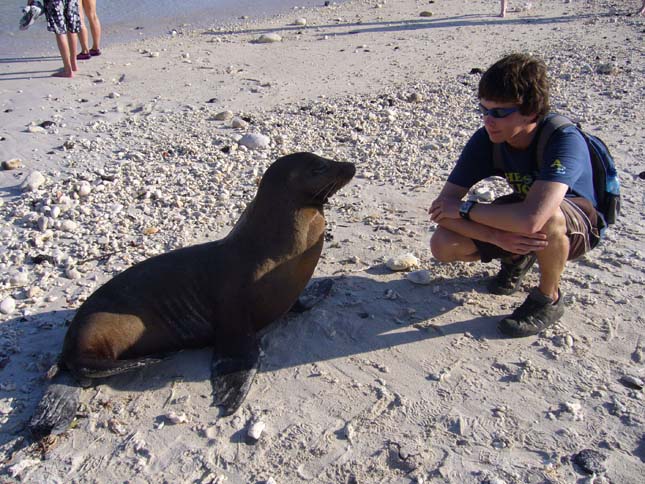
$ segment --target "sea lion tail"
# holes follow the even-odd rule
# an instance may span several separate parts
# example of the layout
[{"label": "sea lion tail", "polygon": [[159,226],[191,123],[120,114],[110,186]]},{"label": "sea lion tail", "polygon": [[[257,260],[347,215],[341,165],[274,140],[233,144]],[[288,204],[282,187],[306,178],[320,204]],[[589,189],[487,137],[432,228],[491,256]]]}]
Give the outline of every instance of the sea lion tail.
[{"label": "sea lion tail", "polygon": [[34,437],[39,439],[50,434],[56,435],[62,433],[68,429],[76,415],[80,397],[81,388],[69,372],[63,371],[57,371],[39,403],[37,408],[28,425],[29,429]]}]

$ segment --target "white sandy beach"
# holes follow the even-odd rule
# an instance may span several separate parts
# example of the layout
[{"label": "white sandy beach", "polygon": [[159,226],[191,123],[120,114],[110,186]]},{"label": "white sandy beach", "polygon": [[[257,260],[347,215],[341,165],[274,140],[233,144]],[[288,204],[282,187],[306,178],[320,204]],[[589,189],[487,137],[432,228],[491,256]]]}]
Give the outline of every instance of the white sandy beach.
[{"label": "white sandy beach", "polygon": [[[50,78],[61,62],[55,57],[0,64],[0,163],[15,159],[20,168],[0,171],[0,302],[10,310],[0,314],[0,482],[399,483],[641,483],[645,474],[644,334],[645,234],[643,223],[645,152],[645,17],[631,16],[641,1],[511,1],[507,18],[498,18],[499,2],[491,0],[350,1],[268,19],[249,18],[238,24],[206,31],[189,31],[104,49],[103,55],[82,63],[74,80]],[[44,375],[59,353],[67,324],[82,301],[99,285],[137,261],[176,248],[225,236],[255,192],[256,182],[272,160],[295,151],[309,151],[357,164],[357,177],[333,198],[326,212],[329,236],[314,277],[334,279],[332,294],[311,311],[279,320],[263,335],[261,368],[246,400],[235,416],[220,418],[211,403],[210,350],[184,352],[144,371],[112,378],[84,391],[75,427],[50,442],[32,443],[25,427],[46,386]],[[566,268],[562,285],[567,311],[560,324],[536,337],[511,340],[498,334],[495,322],[521,303],[538,278],[535,269],[515,296],[493,296],[486,292],[486,279],[497,271],[497,264],[440,264],[432,259],[427,243],[434,228],[426,214],[464,145],[482,121],[475,108],[478,72],[512,51],[532,52],[547,61],[552,82],[552,106],[607,142],[620,168],[624,211],[601,245]],[[432,281],[420,286],[383,264],[392,256],[413,253]],[[249,150],[237,142],[246,133],[264,134],[271,141],[265,149]],[[595,474],[574,464],[575,456],[589,448],[598,459]],[[257,443],[247,437],[248,427],[261,420],[266,426]],[[31,192],[19,187],[33,171],[44,175]],[[504,190],[503,182],[493,180],[478,191],[483,196]],[[261,34],[280,34],[282,42],[256,43]],[[228,110],[234,119],[217,119]]]}]

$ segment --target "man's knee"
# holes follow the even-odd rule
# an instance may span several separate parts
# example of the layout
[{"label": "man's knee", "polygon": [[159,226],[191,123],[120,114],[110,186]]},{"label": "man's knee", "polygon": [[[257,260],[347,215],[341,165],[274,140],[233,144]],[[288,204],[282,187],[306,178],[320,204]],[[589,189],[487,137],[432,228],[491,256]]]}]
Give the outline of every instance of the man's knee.
[{"label": "man's knee", "polygon": [[540,231],[547,236],[547,240],[551,239],[556,238],[566,237],[567,229],[565,216],[559,208],[554,215],[546,222]]},{"label": "man's knee", "polygon": [[[430,241],[430,247],[433,257],[441,262],[452,262],[466,259],[466,249],[463,247],[465,238],[455,233],[445,229],[438,228],[434,233]],[[472,250],[476,252],[476,247]]]}]

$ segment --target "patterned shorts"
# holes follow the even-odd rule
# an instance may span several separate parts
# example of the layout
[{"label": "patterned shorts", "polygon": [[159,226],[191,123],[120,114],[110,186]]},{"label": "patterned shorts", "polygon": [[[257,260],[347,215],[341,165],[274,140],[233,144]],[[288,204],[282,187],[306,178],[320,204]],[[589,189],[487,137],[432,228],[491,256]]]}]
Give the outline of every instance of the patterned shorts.
[{"label": "patterned shorts", "polygon": [[76,33],[80,32],[79,0],[44,0],[44,11],[47,22],[47,30],[57,34]]}]

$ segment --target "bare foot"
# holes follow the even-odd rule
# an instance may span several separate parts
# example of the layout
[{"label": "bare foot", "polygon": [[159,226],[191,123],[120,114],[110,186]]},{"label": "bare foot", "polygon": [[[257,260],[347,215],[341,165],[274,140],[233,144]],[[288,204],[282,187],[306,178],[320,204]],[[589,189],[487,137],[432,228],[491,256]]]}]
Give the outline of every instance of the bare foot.
[{"label": "bare foot", "polygon": [[63,69],[60,70],[52,74],[52,77],[70,78],[74,78],[72,70],[68,72]]}]

